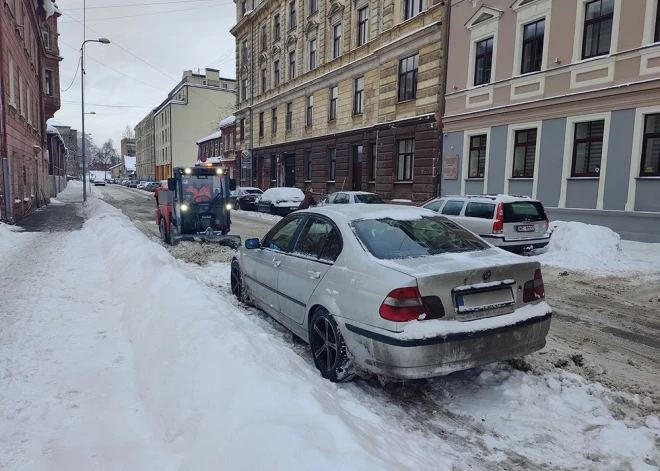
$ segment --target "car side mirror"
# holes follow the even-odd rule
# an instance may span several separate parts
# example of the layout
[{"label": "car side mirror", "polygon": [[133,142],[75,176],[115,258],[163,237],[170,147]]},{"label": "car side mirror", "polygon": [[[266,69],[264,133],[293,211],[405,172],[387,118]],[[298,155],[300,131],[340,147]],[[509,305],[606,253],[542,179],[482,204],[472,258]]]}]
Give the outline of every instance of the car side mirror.
[{"label": "car side mirror", "polygon": [[230,179],[229,181],[229,185],[230,191],[235,191],[237,186],[236,184],[236,180],[234,179]]},{"label": "car side mirror", "polygon": [[174,178],[168,178],[167,182],[168,184],[168,190],[171,191],[175,191],[176,189],[176,179]]},{"label": "car side mirror", "polygon": [[260,248],[260,240],[257,238],[252,238],[245,240],[245,248],[248,249],[256,249]]}]

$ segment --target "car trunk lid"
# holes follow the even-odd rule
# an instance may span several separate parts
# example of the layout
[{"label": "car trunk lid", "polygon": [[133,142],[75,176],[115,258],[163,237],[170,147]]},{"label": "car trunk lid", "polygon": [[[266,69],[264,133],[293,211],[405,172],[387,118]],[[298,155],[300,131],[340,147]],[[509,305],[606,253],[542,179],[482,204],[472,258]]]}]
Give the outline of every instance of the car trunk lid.
[{"label": "car trunk lid", "polygon": [[508,239],[522,239],[537,238],[543,236],[547,231],[547,220],[545,211],[543,205],[537,201],[518,201],[503,204],[503,234]]}]

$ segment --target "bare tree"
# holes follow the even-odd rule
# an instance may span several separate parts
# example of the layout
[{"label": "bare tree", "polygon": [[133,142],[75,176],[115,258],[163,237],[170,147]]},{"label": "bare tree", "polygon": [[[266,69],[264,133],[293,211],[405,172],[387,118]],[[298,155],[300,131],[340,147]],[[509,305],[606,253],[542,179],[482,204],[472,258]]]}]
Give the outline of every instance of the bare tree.
[{"label": "bare tree", "polygon": [[128,124],[123,132],[123,133],[122,137],[128,139],[135,139],[135,132],[133,128],[129,126]]}]

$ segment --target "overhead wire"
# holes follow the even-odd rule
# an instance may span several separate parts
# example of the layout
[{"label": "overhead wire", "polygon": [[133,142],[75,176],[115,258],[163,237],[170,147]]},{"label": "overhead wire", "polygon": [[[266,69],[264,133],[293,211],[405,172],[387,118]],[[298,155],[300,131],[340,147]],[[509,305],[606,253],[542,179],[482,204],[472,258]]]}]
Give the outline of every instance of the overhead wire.
[{"label": "overhead wire", "polygon": [[63,93],[68,91],[73,85],[76,79],[78,72],[80,68],[81,62],[80,58],[79,57],[77,67],[70,85],[65,89],[61,89],[62,94]]},{"label": "overhead wire", "polygon": [[160,2],[140,3],[116,5],[93,6],[89,7],[67,8],[67,11],[73,11],[86,9],[87,10],[100,9],[123,8],[135,7],[148,6],[154,6],[174,4],[186,4],[206,2],[215,2],[219,0],[174,0],[176,1]]},{"label": "overhead wire", "polygon": [[[88,19],[85,21],[101,21],[119,19],[123,19],[146,16],[150,16],[164,14],[197,10],[203,9],[216,8],[223,5],[217,4],[219,5],[214,5],[182,9],[172,10],[157,12],[152,12],[139,14],[120,16],[100,18]],[[75,21],[61,21],[60,24],[67,24],[72,23]],[[76,19],[65,13],[68,16],[72,18],[76,21]]]}]

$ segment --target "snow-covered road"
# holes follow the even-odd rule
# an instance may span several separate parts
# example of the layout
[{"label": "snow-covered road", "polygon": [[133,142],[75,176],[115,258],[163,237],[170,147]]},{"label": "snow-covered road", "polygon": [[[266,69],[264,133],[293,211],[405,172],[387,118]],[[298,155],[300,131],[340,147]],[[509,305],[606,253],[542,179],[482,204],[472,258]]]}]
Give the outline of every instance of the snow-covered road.
[{"label": "snow-covered road", "polygon": [[0,285],[7,293],[0,308],[0,468],[64,470],[112,469],[361,470],[453,469],[458,470],[655,470],[660,463],[660,420],[645,409],[642,398],[613,390],[561,369],[544,370],[536,357],[509,364],[497,364],[428,381],[380,384],[375,377],[337,386],[322,379],[314,369],[307,347],[263,313],[237,303],[229,294],[227,263],[189,264],[175,259],[163,246],[146,238],[122,213],[94,197],[85,208],[86,223],[81,231],[54,233],[15,233],[0,225]]}]

